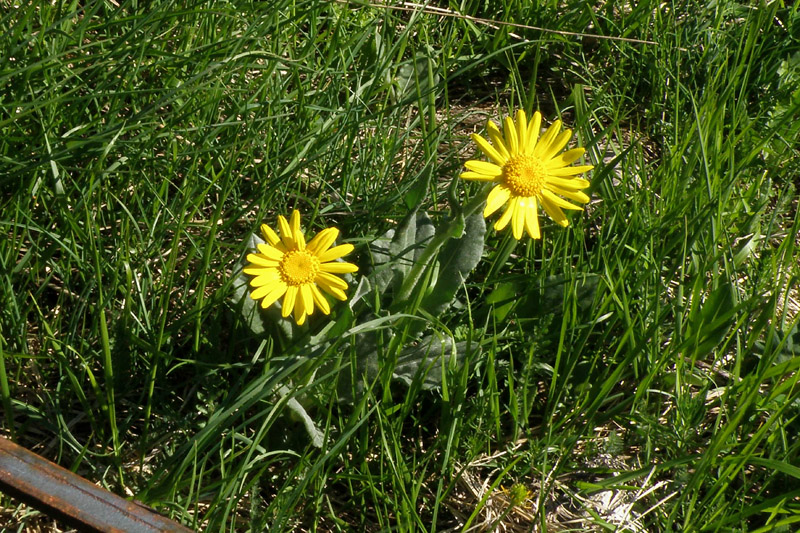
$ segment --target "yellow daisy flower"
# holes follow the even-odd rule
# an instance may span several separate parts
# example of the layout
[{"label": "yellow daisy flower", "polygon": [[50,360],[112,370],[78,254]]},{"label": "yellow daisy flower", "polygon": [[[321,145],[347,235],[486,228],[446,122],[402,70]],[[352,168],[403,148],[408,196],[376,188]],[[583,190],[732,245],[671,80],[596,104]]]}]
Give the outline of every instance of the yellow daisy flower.
[{"label": "yellow daisy flower", "polygon": [[293,312],[296,323],[301,326],[309,315],[313,314],[316,305],[327,316],[330,312],[330,305],[320,289],[340,300],[346,300],[347,283],[334,274],[353,273],[359,269],[356,265],[336,260],[352,252],[354,248],[350,243],[330,248],[340,233],[336,227],[322,230],[308,244],[300,227],[300,214],[296,209],[292,214],[289,222],[282,216],[277,216],[281,237],[266,224],[261,224],[261,231],[266,243],[258,245],[258,253],[248,254],[247,259],[250,263],[243,269],[244,273],[254,276],[250,283],[253,289],[250,295],[254,300],[261,300],[261,307],[266,308],[283,296],[281,316],[286,317]]},{"label": "yellow daisy flower", "polygon": [[574,176],[592,169],[593,165],[568,166],[583,155],[585,148],[574,148],[558,154],[567,144],[573,133],[568,129],[559,133],[562,123],[557,119],[539,139],[541,115],[537,110],[529,122],[523,110],[518,110],[515,123],[510,116],[505,118],[503,135],[495,123],[491,121],[486,125],[492,144],[478,134],[470,135],[480,149],[491,161],[470,160],[464,164],[468,170],[460,175],[462,179],[494,182],[498,184],[489,193],[483,217],[488,217],[505,204],[507,208],[493,226],[500,231],[511,222],[514,239],[522,239],[523,229],[535,240],[541,237],[538,215],[538,204],[559,225],[566,227],[570,223],[561,208],[576,210],[583,209],[566,201],[562,197],[585,204],[590,198],[580,190],[589,187],[589,181]]}]

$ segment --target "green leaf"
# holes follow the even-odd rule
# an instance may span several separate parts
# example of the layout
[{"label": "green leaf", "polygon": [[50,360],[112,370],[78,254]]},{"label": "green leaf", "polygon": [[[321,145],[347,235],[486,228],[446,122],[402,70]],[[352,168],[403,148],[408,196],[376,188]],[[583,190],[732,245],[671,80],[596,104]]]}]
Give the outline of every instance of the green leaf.
[{"label": "green leaf", "polygon": [[[398,314],[373,319],[359,325],[346,332],[344,336],[356,335],[356,346],[355,369],[346,368],[339,376],[338,391],[338,400],[342,403],[353,403],[354,399],[362,394],[367,384],[373,382],[380,373],[380,352],[388,345],[393,336],[391,324],[402,319],[421,319],[412,315]],[[430,389],[441,385],[442,373],[442,361],[457,367],[463,363],[466,353],[467,341],[462,341],[454,344],[449,337],[442,339],[434,335],[426,335],[413,346],[402,351],[398,356],[392,377],[408,385],[412,384],[417,377],[422,380],[422,389]],[[385,329],[382,340],[378,335],[379,329]]]},{"label": "green leaf", "polygon": [[[367,383],[373,382],[380,372],[378,349],[378,335],[375,329],[356,334],[356,353],[351,365],[344,366],[339,374],[338,383],[338,403],[353,404],[356,398],[360,398],[363,394]],[[376,319],[361,326],[370,327],[372,323],[380,324],[381,319]],[[391,331],[386,331],[385,335],[387,339],[392,337]]]},{"label": "green leaf", "polygon": [[396,230],[391,229],[370,244],[373,261],[373,270],[370,275],[372,286],[382,294],[390,285],[396,290],[402,283],[404,278],[411,270],[426,245],[434,235],[435,229],[429,216],[424,212],[411,212],[404,219]]},{"label": "green leaf", "polygon": [[769,344],[758,340],[754,344],[753,351],[760,357],[767,355],[769,346],[770,353],[774,353],[777,347],[780,347],[774,360],[774,364],[779,364],[800,355],[800,322],[796,321],[785,334],[774,327],[770,326],[765,334],[769,336]]},{"label": "green leaf", "polygon": [[[449,337],[441,338],[437,335],[426,335],[415,346],[405,349],[399,356],[392,377],[410,386],[418,381],[422,390],[428,390],[442,386],[443,371],[447,368],[456,369],[463,365],[467,355],[467,341],[455,342]],[[473,347],[477,346],[473,343]]]},{"label": "green leaf", "polygon": [[411,269],[413,265],[414,250],[416,241],[416,233],[417,211],[412,211],[405,218],[397,229],[391,243],[389,248],[391,259],[394,263],[394,271],[402,276],[408,273]]},{"label": "green leaf", "polygon": [[479,212],[466,219],[464,235],[459,239],[452,239],[447,242],[439,253],[440,265],[438,279],[430,294],[423,300],[422,307],[432,315],[438,315],[449,307],[459,289],[465,282],[469,274],[477,265],[483,253],[486,228],[485,219]]},{"label": "green leaf", "polygon": [[[293,329],[291,323],[280,316],[280,303],[274,304],[267,309],[261,309],[260,303],[249,297],[250,290],[249,283],[251,277],[242,272],[244,260],[242,257],[236,264],[234,268],[234,280],[231,300],[233,307],[238,309],[243,321],[254,335],[259,336],[264,335],[270,324],[274,324],[285,334],[287,339],[292,339]],[[254,233],[247,242],[247,250],[255,250],[257,245],[265,242],[258,235]]]},{"label": "green leaf", "polygon": [[[286,405],[290,412],[289,414],[291,419],[302,423],[311,440],[312,445],[320,449],[324,442],[324,432],[318,429],[316,425],[300,402],[293,396],[288,398]],[[280,386],[276,392],[284,399],[294,391],[286,386]]]},{"label": "green leaf", "polygon": [[[398,90],[397,96],[401,99],[412,98],[415,100],[431,91],[437,90],[440,81],[440,77],[438,73],[438,67],[434,58],[435,50],[429,47],[426,51],[430,54],[420,52],[412,59],[399,66],[395,78],[396,86]],[[433,76],[428,76],[430,71]]]},{"label": "green leaf", "polygon": [[233,286],[232,302],[235,308],[238,308],[244,322],[253,333],[255,335],[261,335],[267,330],[257,302],[249,297],[249,277],[242,273],[240,267]]},{"label": "green leaf", "polygon": [[507,316],[514,306],[518,298],[519,290],[518,284],[513,282],[502,282],[497,284],[494,290],[486,297],[485,302],[493,306],[493,315],[498,322],[502,322]]},{"label": "green leaf", "polygon": [[[555,314],[561,314],[563,310],[565,291],[571,290],[574,283],[575,298],[579,309],[583,311],[590,310],[593,304],[599,281],[599,276],[591,273],[568,276],[562,275],[551,275],[545,279],[543,289],[539,292],[533,292],[529,299],[522,298],[518,307],[518,314],[527,317],[532,317]],[[519,295],[524,292],[521,286],[517,284]]]},{"label": "green leaf", "polygon": [[370,281],[368,276],[362,276],[359,278],[359,282],[350,299],[348,304],[350,309],[354,309],[355,305],[363,298],[370,293],[373,287]]},{"label": "green leaf", "polygon": [[758,465],[795,478],[800,480],[800,467],[790,464],[783,461],[753,456],[747,459],[747,463]]},{"label": "green leaf", "polygon": [[311,443],[317,448],[321,448],[324,441],[324,433],[318,429],[316,425],[304,408],[295,398],[290,398],[286,405],[293,415],[301,421],[306,431],[311,439]]},{"label": "green leaf", "polygon": [[[418,317],[406,314],[399,313],[380,317],[369,316],[361,322],[343,333],[342,337],[348,337],[355,336],[356,353],[353,362],[354,368],[345,367],[339,375],[338,388],[338,399],[340,403],[353,403],[355,398],[361,396],[367,383],[374,381],[380,372],[380,363],[379,350],[383,350],[393,336],[393,330],[396,323],[405,320],[423,320]],[[379,331],[384,342],[380,342]]]},{"label": "green leaf", "polygon": [[[372,258],[372,269],[368,277],[371,280],[371,287],[374,287],[381,295],[392,282],[393,274],[390,262],[391,256],[390,247],[395,234],[395,229],[390,229],[381,236],[377,238],[370,244],[369,248]],[[366,281],[367,277],[362,277]],[[363,297],[363,293],[359,298]]]},{"label": "green leaf", "polygon": [[735,304],[733,294],[733,286],[729,283],[724,283],[713,290],[703,302],[694,301],[687,324],[687,333],[685,343],[685,352],[693,358],[703,358],[721,343],[735,320],[735,315],[738,308]]},{"label": "green leaf", "polygon": [[741,267],[745,260],[753,254],[759,242],[763,240],[763,236],[757,231],[737,252],[734,256],[733,259],[734,266],[737,268]]},{"label": "green leaf", "polygon": [[433,237],[435,233],[435,227],[432,220],[425,211],[418,213],[416,220],[415,248],[413,256],[415,262],[418,260],[424,248],[430,241]]}]

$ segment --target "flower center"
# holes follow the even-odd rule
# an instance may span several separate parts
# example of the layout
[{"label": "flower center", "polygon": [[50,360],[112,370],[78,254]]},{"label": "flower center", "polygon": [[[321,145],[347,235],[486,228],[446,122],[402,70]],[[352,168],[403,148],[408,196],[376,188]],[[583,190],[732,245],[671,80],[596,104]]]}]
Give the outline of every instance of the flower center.
[{"label": "flower center", "polygon": [[532,156],[521,154],[513,157],[502,167],[505,184],[515,196],[526,197],[538,196],[545,183],[546,170],[543,163],[539,158]]},{"label": "flower center", "polygon": [[305,250],[293,250],[285,253],[278,267],[280,273],[284,281],[287,285],[296,286],[313,282],[317,273],[320,271],[320,263],[317,257]]}]

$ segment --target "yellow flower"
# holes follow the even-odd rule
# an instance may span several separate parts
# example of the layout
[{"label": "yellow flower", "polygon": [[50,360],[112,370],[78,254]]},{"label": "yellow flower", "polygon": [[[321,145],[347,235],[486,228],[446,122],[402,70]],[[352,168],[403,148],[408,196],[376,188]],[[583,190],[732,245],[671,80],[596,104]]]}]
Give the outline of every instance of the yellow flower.
[{"label": "yellow flower", "polygon": [[566,201],[562,197],[585,204],[590,198],[580,190],[589,186],[589,181],[574,176],[592,169],[592,165],[568,166],[583,155],[584,148],[574,148],[558,154],[567,144],[572,135],[571,129],[559,133],[562,122],[557,120],[538,138],[541,125],[541,114],[537,111],[528,123],[524,110],[518,110],[515,123],[510,116],[505,118],[503,135],[492,121],[488,121],[487,128],[492,144],[478,134],[470,135],[480,149],[492,162],[471,160],[464,163],[468,170],[459,176],[464,179],[494,182],[498,184],[489,193],[483,215],[487,217],[506,204],[506,209],[494,225],[496,230],[503,230],[511,221],[513,236],[518,240],[522,238],[523,228],[534,240],[541,237],[538,215],[538,204],[559,225],[566,227],[570,223],[561,208],[576,210],[583,209]]},{"label": "yellow flower", "polygon": [[249,263],[242,271],[255,277],[249,282],[253,289],[250,295],[254,300],[261,300],[261,307],[266,308],[283,296],[281,316],[286,317],[293,312],[296,323],[301,326],[309,315],[313,314],[316,305],[325,315],[330,314],[330,305],[320,289],[340,300],[346,300],[347,283],[334,274],[353,273],[359,269],[356,265],[336,260],[353,251],[353,244],[344,244],[330,248],[340,233],[336,227],[322,230],[307,244],[300,228],[300,214],[296,209],[292,214],[289,222],[282,216],[277,217],[281,236],[264,223],[260,226],[266,244],[258,244],[258,253],[252,253],[247,256]]}]

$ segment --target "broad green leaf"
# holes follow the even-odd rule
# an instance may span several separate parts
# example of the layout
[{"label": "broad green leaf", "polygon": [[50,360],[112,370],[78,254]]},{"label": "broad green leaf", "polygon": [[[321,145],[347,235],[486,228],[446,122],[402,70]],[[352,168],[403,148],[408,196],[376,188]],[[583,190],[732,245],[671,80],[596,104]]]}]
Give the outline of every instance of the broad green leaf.
[{"label": "broad green leaf", "polygon": [[[291,321],[283,319],[280,314],[280,302],[275,303],[267,309],[262,309],[259,302],[252,299],[249,295],[250,289],[249,282],[251,277],[243,273],[244,257],[234,266],[234,274],[235,278],[231,300],[234,307],[238,309],[243,320],[253,334],[257,336],[263,335],[267,330],[270,323],[279,328],[289,341],[293,335],[293,327]],[[255,250],[257,245],[266,242],[254,233],[247,242],[247,251]]]},{"label": "broad green leaf", "polygon": [[359,279],[359,282],[350,299],[348,304],[350,309],[354,309],[354,306],[363,298],[370,293],[373,287],[369,280],[369,277],[365,276],[361,276]]},{"label": "broad green leaf", "polygon": [[466,280],[470,272],[476,267],[483,253],[486,228],[485,219],[479,212],[466,219],[465,230],[460,239],[452,239],[447,242],[439,253],[439,266],[438,280],[430,293],[423,301],[422,306],[425,310],[433,315],[438,315],[449,307],[457,292]]},{"label": "broad green leaf", "polygon": [[[417,212],[413,211],[406,216],[397,229],[395,233],[389,248],[391,259],[394,263],[393,270],[401,276],[405,276],[412,268],[415,249],[417,228]],[[395,274],[395,281],[399,277]]]},{"label": "broad green leaf", "polygon": [[415,247],[413,256],[415,261],[417,261],[425,247],[433,237],[435,233],[435,227],[432,220],[425,211],[417,213],[416,224]]},{"label": "broad green leaf", "polygon": [[[517,307],[518,313],[526,317],[531,317],[562,313],[565,291],[574,290],[574,296],[580,309],[585,311],[591,309],[595,298],[600,277],[592,273],[569,276],[561,275],[551,275],[546,278],[541,291],[523,290],[522,285],[516,284],[519,289],[520,301]],[[530,293],[529,299],[523,295]]]},{"label": "broad green leaf", "polygon": [[493,311],[493,315],[497,321],[503,321],[514,306],[518,298],[519,286],[516,282],[502,282],[497,284],[494,290],[486,297],[485,302],[494,306]]},{"label": "broad green leaf", "polygon": [[724,283],[713,290],[703,302],[694,301],[687,325],[687,333],[685,341],[686,353],[694,358],[703,358],[721,343],[735,320],[735,316],[738,308],[735,304],[733,296],[733,286],[729,283]]},{"label": "broad green leaf", "polygon": [[[385,233],[376,239],[370,244],[369,248],[372,258],[372,269],[368,276],[371,280],[371,284],[381,295],[392,282],[393,274],[392,266],[390,263],[391,256],[390,247],[395,234],[395,229],[390,229]],[[362,277],[365,281],[368,277]]]},{"label": "broad green leaf", "polygon": [[467,342],[463,341],[454,343],[450,337],[441,338],[436,335],[426,335],[415,346],[405,349],[399,356],[392,377],[410,386],[418,381],[422,390],[428,390],[442,386],[443,371],[448,368],[457,369],[462,365],[466,359]]},{"label": "broad green leaf", "polygon": [[746,259],[751,256],[756,249],[757,244],[764,238],[760,233],[756,232],[739,250],[733,257],[734,267],[739,268]]},{"label": "broad green leaf", "polygon": [[395,290],[401,285],[404,278],[411,270],[422,251],[435,233],[435,229],[429,216],[424,212],[413,212],[407,215],[396,230],[392,229],[369,245],[373,260],[373,270],[370,275],[372,285],[382,294],[391,285]]},{"label": "broad green leaf", "polygon": [[301,421],[306,431],[311,439],[311,443],[317,448],[321,448],[324,441],[324,432],[318,429],[316,425],[304,408],[295,398],[290,398],[287,402],[286,406],[291,411],[292,415]]},{"label": "broad green leaf", "polygon": [[415,100],[431,91],[437,90],[440,79],[438,72],[438,67],[433,56],[436,52],[431,48],[426,49],[428,54],[420,52],[412,59],[399,66],[395,79],[398,92],[397,96],[401,99],[412,98]]}]

